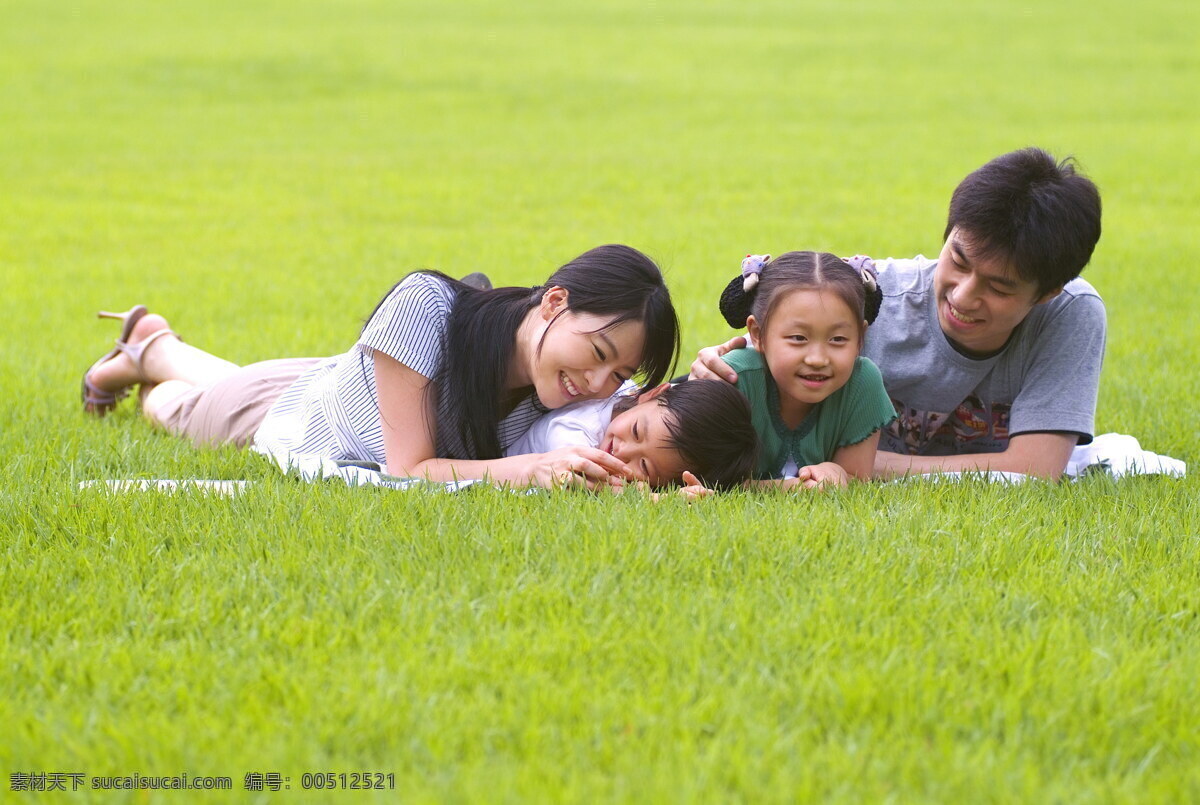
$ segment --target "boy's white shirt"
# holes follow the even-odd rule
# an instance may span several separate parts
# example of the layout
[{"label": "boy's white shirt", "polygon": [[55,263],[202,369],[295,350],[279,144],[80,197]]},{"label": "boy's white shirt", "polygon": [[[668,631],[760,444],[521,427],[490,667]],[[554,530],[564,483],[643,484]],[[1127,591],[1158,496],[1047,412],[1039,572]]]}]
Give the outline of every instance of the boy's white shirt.
[{"label": "boy's white shirt", "polygon": [[599,447],[610,422],[614,406],[621,398],[637,392],[638,386],[631,381],[626,381],[613,396],[602,400],[592,400],[576,403],[553,410],[538,418],[526,433],[505,451],[506,456],[542,453],[569,446]]}]

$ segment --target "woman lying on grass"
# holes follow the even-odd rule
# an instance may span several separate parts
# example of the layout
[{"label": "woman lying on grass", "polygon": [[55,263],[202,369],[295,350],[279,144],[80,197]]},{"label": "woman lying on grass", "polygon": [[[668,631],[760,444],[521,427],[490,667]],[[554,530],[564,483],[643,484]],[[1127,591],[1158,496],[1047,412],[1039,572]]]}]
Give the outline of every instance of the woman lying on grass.
[{"label": "woman lying on grass", "polygon": [[777,257],[750,255],[743,262],[742,273],[727,286],[720,301],[721,312],[731,327],[747,327],[756,349],[734,350],[724,359],[737,373],[736,387],[748,397],[761,445],[755,476],[768,485],[815,487],[846,484],[849,477],[870,480],[880,432],[896,415],[876,366],[860,354],[867,326],[878,313],[881,297],[875,278],[867,267],[857,268],[829,253],[789,252]]},{"label": "woman lying on grass", "polygon": [[590,250],[556,271],[541,287],[479,290],[435,272],[412,273],[383,297],[350,350],[335,357],[271,360],[240,367],[183,342],[171,331],[166,320],[140,305],[123,314],[100,314],[123,320],[117,346],[88,369],[83,382],[84,409],[99,416],[108,412],[137,383],[144,413],[155,423],[200,445],[255,442],[273,449],[343,460],[374,461],[392,475],[440,480],[477,479],[545,487],[573,484],[596,488],[624,480],[648,480],[644,471],[597,447],[576,445],[536,454],[504,455],[541,414],[572,402],[607,398],[636,373],[650,386],[658,384],[674,363],[679,347],[678,320],[658,267],[647,256],[627,246],[609,245]]}]

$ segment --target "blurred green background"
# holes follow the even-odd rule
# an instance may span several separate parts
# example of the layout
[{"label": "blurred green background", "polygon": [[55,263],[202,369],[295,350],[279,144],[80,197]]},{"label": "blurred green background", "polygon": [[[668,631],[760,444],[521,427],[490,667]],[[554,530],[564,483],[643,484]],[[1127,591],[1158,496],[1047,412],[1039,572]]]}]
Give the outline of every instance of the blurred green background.
[{"label": "blurred green background", "polygon": [[[936,255],[952,187],[991,156],[1031,144],[1077,158],[1104,195],[1104,237],[1086,274],[1108,303],[1109,341],[1096,426],[1195,464],[1200,451],[1196,237],[1200,195],[1200,5],[1182,2],[754,2],[264,2],[0,2],[0,274],[6,347],[0,354],[0,481],[3,650],[11,671],[0,715],[14,730],[0,744],[0,772],[51,767],[172,774],[207,758],[216,774],[273,762],[297,773],[324,762],[399,770],[413,799],[747,798],[1176,800],[1197,795],[1195,708],[1186,692],[1196,656],[1197,481],[1004,490],[983,486],[864,489],[814,500],[733,496],[688,509],[566,498],[419,498],[292,484],[242,453],[196,452],[137,421],[131,405],[100,423],[78,412],[78,377],[116,333],[93,312],[145,302],[190,342],[236,361],[344,351],[381,293],[412,268],[486,272],[500,284],[535,284],[562,262],[601,242],[630,242],[663,264],[684,324],[684,355],[729,336],[714,299],[746,253],[805,248],[886,256]],[[234,501],[78,494],[76,480],[129,477],[250,477],[255,489]],[[854,698],[862,679],[894,686],[877,698]],[[485,597],[497,585],[523,619]],[[561,593],[587,611],[546,605]],[[725,613],[744,631],[719,631]],[[587,655],[593,638],[613,651]]]}]

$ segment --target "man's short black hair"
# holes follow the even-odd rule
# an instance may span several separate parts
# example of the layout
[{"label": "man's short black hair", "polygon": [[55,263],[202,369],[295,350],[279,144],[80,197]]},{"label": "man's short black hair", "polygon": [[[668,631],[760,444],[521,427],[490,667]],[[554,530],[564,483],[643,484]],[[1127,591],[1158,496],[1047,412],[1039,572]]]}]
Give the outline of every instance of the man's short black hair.
[{"label": "man's short black hair", "polygon": [[956,227],[980,257],[1002,260],[1013,267],[1021,278],[1036,283],[1039,296],[1058,289],[1079,275],[1089,261],[1101,233],[1101,201],[1097,185],[1077,171],[1072,157],[1057,163],[1052,155],[1039,148],[1030,147],[999,156],[968,175],[956,188],[951,198],[945,239]]}]

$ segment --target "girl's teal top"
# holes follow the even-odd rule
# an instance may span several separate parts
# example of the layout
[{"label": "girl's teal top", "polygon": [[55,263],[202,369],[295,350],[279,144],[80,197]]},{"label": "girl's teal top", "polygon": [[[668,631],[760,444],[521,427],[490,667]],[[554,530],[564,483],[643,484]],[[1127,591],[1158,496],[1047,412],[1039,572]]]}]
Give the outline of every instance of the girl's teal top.
[{"label": "girl's teal top", "polygon": [[756,479],[780,478],[790,457],[798,467],[830,461],[838,448],[858,443],[896,419],[896,411],[887,394],[878,368],[868,358],[858,357],[848,383],[814,406],[796,429],[789,429],[780,418],[779,392],[761,353],[751,348],[730,352],[724,359],[738,374],[737,387],[747,398],[751,406],[753,423],[759,438],[759,459],[756,471]]}]

